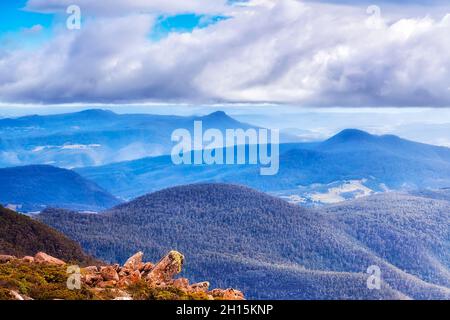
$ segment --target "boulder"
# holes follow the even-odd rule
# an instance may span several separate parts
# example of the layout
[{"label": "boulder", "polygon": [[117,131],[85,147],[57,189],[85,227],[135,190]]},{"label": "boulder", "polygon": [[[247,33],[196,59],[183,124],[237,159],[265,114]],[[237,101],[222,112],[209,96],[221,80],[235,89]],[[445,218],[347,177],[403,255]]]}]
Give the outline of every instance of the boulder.
[{"label": "boulder", "polygon": [[133,300],[130,294],[125,291],[124,291],[120,289],[109,289],[111,293],[115,296],[114,300]]},{"label": "boulder", "polygon": [[89,267],[82,268],[82,272],[87,274],[91,274],[96,273],[99,271],[97,266],[87,266]]},{"label": "boulder", "polygon": [[25,298],[20,295],[17,291],[11,290],[10,289],[10,293],[9,291],[11,297],[15,300],[25,300]]},{"label": "boulder", "polygon": [[83,278],[85,284],[89,286],[93,286],[97,283],[103,281],[103,277],[99,274],[86,274]]},{"label": "boulder", "polygon": [[9,293],[12,299],[17,300],[22,300],[20,301],[27,300],[34,300],[28,296],[21,294],[14,290],[10,290]]},{"label": "boulder", "polygon": [[147,263],[143,263],[140,269],[138,270],[142,272],[140,273],[144,273],[144,274],[149,272],[154,268],[154,264],[150,262],[145,262]]},{"label": "boulder", "polygon": [[178,289],[185,291],[188,291],[190,289],[189,284],[189,280],[186,278],[178,278],[173,281],[173,286]]},{"label": "boulder", "polygon": [[43,252],[40,252],[35,255],[34,260],[36,263],[40,263],[54,265],[59,265],[61,266],[66,264],[65,262],[61,260],[51,256]]},{"label": "boulder", "polygon": [[23,262],[30,263],[34,263],[34,259],[35,261],[34,257],[28,256],[26,256],[21,259]]},{"label": "boulder", "polygon": [[244,300],[244,295],[241,291],[233,289],[227,289],[224,294],[223,297],[224,300]]},{"label": "boulder", "polygon": [[0,263],[6,263],[16,259],[16,257],[9,255],[0,255]]},{"label": "boulder", "polygon": [[139,270],[143,265],[142,259],[144,254],[142,253],[144,252],[138,252],[132,256],[125,262],[124,267],[124,268],[132,270]]},{"label": "boulder", "polygon": [[175,275],[181,272],[184,261],[184,256],[180,253],[176,251],[170,251],[166,256],[159,261],[149,273],[145,279],[152,284],[166,283],[170,283]]},{"label": "boulder", "polygon": [[241,291],[233,289],[225,289],[227,290],[219,289],[215,289],[210,292],[210,294],[215,298],[219,298],[223,300],[245,300],[243,293]]},{"label": "boulder", "polygon": [[140,281],[141,279],[141,272],[140,274],[139,270],[135,270],[135,271],[128,275],[124,277],[121,277],[118,283],[118,286],[121,288],[125,288]]},{"label": "boulder", "polygon": [[190,291],[197,292],[208,292],[210,284],[210,283],[206,281],[204,282],[196,283],[191,285],[190,287]]},{"label": "boulder", "polygon": [[100,268],[100,273],[102,277],[105,281],[119,281],[119,276],[116,270],[115,270],[113,266],[106,266]]},{"label": "boulder", "polygon": [[121,297],[117,297],[113,299],[115,300],[129,301],[133,300],[132,297],[128,296],[125,296]]},{"label": "boulder", "polygon": [[115,272],[119,272],[120,271],[122,267],[118,264],[114,264],[112,267],[117,271]]},{"label": "boulder", "polygon": [[132,272],[132,270],[124,268],[121,268],[119,272],[118,273],[118,274],[120,278],[129,276]]}]

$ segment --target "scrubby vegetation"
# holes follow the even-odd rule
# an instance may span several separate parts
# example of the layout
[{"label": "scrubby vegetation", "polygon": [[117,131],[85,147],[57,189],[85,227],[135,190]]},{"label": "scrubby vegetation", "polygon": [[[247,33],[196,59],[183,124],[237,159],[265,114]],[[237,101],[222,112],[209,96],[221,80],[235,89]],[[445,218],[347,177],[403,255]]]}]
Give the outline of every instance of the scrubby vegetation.
[{"label": "scrubby vegetation", "polygon": [[208,300],[208,295],[204,292],[186,292],[180,289],[175,287],[161,288],[150,287],[144,280],[138,282],[129,286],[127,290],[133,299],[134,300]]},{"label": "scrubby vegetation", "polygon": [[4,208],[0,206],[0,254],[7,254],[21,257],[29,255],[33,256],[36,252],[43,251],[47,252],[51,255],[60,259],[81,264],[91,264],[96,263],[96,260],[85,254],[79,244],[71,240],[61,233],[44,224],[29,217],[25,216]]},{"label": "scrubby vegetation", "polygon": [[65,266],[60,266],[41,264],[31,264],[17,260],[4,264],[0,264],[0,300],[12,300],[15,298],[11,294],[11,289],[22,295],[37,300],[51,300],[55,299],[74,300],[87,300],[96,298],[85,286],[80,290],[71,290],[67,289],[67,275]]}]

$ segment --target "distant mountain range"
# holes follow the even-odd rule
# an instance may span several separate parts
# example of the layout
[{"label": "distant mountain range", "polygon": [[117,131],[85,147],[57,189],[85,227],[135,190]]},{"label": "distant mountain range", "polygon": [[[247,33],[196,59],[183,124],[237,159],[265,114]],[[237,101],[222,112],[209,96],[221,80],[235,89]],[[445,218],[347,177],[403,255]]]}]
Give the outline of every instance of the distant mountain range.
[{"label": "distant mountain range", "polygon": [[[128,114],[120,115],[106,110],[88,110],[80,112],[47,116],[32,116],[0,120],[0,166],[48,163],[58,167],[72,168],[88,181],[77,187],[64,183],[70,180],[81,181],[81,177],[70,176],[67,170],[65,178],[59,176],[35,169],[31,177],[22,178],[22,168],[0,170],[0,179],[6,175],[2,188],[6,191],[0,196],[0,203],[18,205],[30,211],[37,211],[47,206],[54,206],[77,210],[102,210],[118,203],[117,198],[129,200],[151,192],[178,185],[206,182],[242,184],[284,198],[290,202],[310,206],[336,203],[390,190],[413,190],[436,189],[450,186],[450,149],[413,142],[390,135],[378,136],[354,129],[345,130],[323,142],[305,143],[281,143],[280,148],[280,172],[274,176],[261,176],[259,166],[249,165],[173,165],[170,155],[152,156],[169,153],[174,143],[170,141],[172,131],[178,128],[185,128],[192,131],[194,120],[202,120],[204,129],[215,128],[220,130],[257,128],[251,125],[239,122],[222,112],[217,112],[201,117],[160,116],[141,114]],[[50,197],[44,186],[63,186]],[[76,189],[85,194],[73,198],[71,190]],[[37,189],[34,175],[44,181]],[[87,195],[94,189],[97,195]],[[290,137],[284,136],[282,141],[288,141]],[[17,187],[26,190],[18,192]]]},{"label": "distant mountain range", "polygon": [[[448,201],[394,193],[373,196],[318,210],[304,208],[244,187],[219,184],[199,184],[172,188],[149,194],[100,214],[82,214],[51,208],[38,216],[39,220],[59,230],[80,243],[87,252],[105,260],[123,262],[137,247],[142,249],[148,257],[155,259],[168,250],[174,248],[184,252],[189,259],[184,275],[194,279],[211,278],[213,286],[230,286],[243,290],[248,298],[305,299],[450,299],[450,231],[448,227],[450,205]],[[368,290],[366,283],[368,276],[366,269],[373,264],[381,268],[381,290]]]},{"label": "distant mountain range", "polygon": [[388,190],[410,190],[432,188],[440,188],[450,186],[450,149],[413,142],[394,136],[376,136],[362,131],[348,129],[323,142],[317,143],[294,143],[281,145],[280,170],[276,176],[260,176],[258,166],[240,165],[189,166],[185,165],[175,166],[169,156],[154,157],[96,167],[79,168],[76,171],[85,177],[94,181],[117,196],[128,200],[144,194],[177,185],[202,182],[216,182],[244,184],[262,191],[272,193],[302,204],[333,203]]},{"label": "distant mountain range", "polygon": [[117,114],[110,111],[93,109],[75,113],[40,116],[36,115],[10,119],[0,119],[0,167],[35,164],[47,164],[67,168],[90,166],[160,155],[169,154],[172,148],[171,135],[175,129],[182,128],[193,131],[194,120],[202,120],[204,129],[215,128],[221,130],[239,128],[246,129],[253,126],[236,121],[222,112],[216,112],[209,115],[196,117],[166,116],[143,114]]},{"label": "distant mountain range", "polygon": [[22,212],[40,211],[49,206],[84,211],[100,211],[111,207],[120,203],[121,201],[94,183],[85,179],[75,172],[50,166],[38,165],[33,166],[28,166],[0,169],[0,204]]}]

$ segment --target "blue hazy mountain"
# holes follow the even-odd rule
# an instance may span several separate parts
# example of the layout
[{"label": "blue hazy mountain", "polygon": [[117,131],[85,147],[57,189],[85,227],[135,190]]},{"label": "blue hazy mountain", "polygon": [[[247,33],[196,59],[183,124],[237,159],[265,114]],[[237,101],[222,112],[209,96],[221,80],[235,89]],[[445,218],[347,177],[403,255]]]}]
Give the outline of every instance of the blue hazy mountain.
[{"label": "blue hazy mountain", "polygon": [[118,204],[119,200],[93,182],[89,181],[72,171],[49,166],[39,165],[28,166],[0,169],[0,204],[13,206],[17,206],[17,209],[22,212],[40,211],[49,206],[53,207],[66,208],[74,210],[100,211]]},{"label": "blue hazy mountain", "polygon": [[[149,194],[97,215],[81,214],[55,209],[47,210],[37,218],[81,243],[87,252],[107,261],[122,262],[137,250],[143,250],[148,257],[154,259],[173,247],[186,254],[187,260],[184,275],[194,279],[210,278],[213,286],[233,287],[243,290],[248,298],[275,299],[450,299],[449,222],[450,202],[405,195],[389,194],[371,197],[320,210],[303,208],[245,187],[219,184],[201,184],[171,188]],[[381,290],[368,290],[366,269],[374,264],[381,269]]]},{"label": "blue hazy mountain", "polygon": [[305,195],[322,199],[326,202],[330,192],[340,192],[339,197],[352,198],[374,192],[390,190],[410,190],[432,188],[440,188],[450,186],[450,149],[408,141],[395,136],[377,136],[358,130],[348,129],[321,143],[299,144],[281,144],[280,149],[280,170],[276,176],[260,176],[258,166],[242,165],[238,166],[218,165],[183,165],[177,166],[172,163],[170,156],[153,157],[101,166],[76,169],[80,174],[94,181],[114,194],[127,199],[131,199],[146,193],[177,185],[202,182],[211,182],[244,184],[259,190],[285,196],[297,196],[307,202]]},{"label": "blue hazy mountain", "polygon": [[193,117],[167,116],[143,114],[117,114],[111,111],[94,109],[75,113],[40,116],[36,115],[10,119],[0,119],[0,167],[14,166],[32,164],[48,164],[68,168],[107,164],[108,163],[166,154],[170,154],[172,146],[171,135],[175,129],[184,128],[192,132],[194,120],[202,120],[204,129],[215,128],[220,130],[240,128],[245,129],[253,126],[234,120],[223,112],[217,112],[201,117]]},{"label": "blue hazy mountain", "polygon": [[341,132],[335,136],[327,140],[320,145],[319,149],[331,152],[335,151],[340,152],[347,151],[351,152],[360,151],[376,151],[393,154],[399,157],[421,159],[426,159],[432,161],[441,161],[450,162],[450,149],[445,147],[438,147],[434,146],[402,139],[394,135],[388,135],[376,136],[360,130],[354,129],[348,129]]}]

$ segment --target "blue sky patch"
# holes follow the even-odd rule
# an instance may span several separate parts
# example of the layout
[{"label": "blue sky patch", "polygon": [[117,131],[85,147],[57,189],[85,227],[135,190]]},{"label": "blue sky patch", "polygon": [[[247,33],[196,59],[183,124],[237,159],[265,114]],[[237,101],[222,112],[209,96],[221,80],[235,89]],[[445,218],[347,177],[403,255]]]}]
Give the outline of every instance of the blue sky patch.
[{"label": "blue sky patch", "polygon": [[54,18],[54,14],[46,14],[30,12],[23,9],[26,4],[27,0],[15,0],[11,1],[4,1],[0,2],[0,46],[11,49],[18,48],[27,48],[32,49],[40,45],[52,37],[52,26]]},{"label": "blue sky patch", "polygon": [[151,39],[157,41],[165,37],[170,33],[176,32],[179,33],[191,32],[195,29],[199,29],[204,28],[223,20],[227,19],[227,17],[221,16],[214,16],[191,14],[179,14],[181,15],[169,16],[160,16],[150,35]]},{"label": "blue sky patch", "polygon": [[10,0],[6,1],[0,1],[0,35],[11,32],[15,32],[30,28],[36,25],[40,25],[46,28],[50,27],[52,24],[54,15],[50,14],[35,13],[23,10],[27,2],[26,0],[15,0],[11,1]]}]

